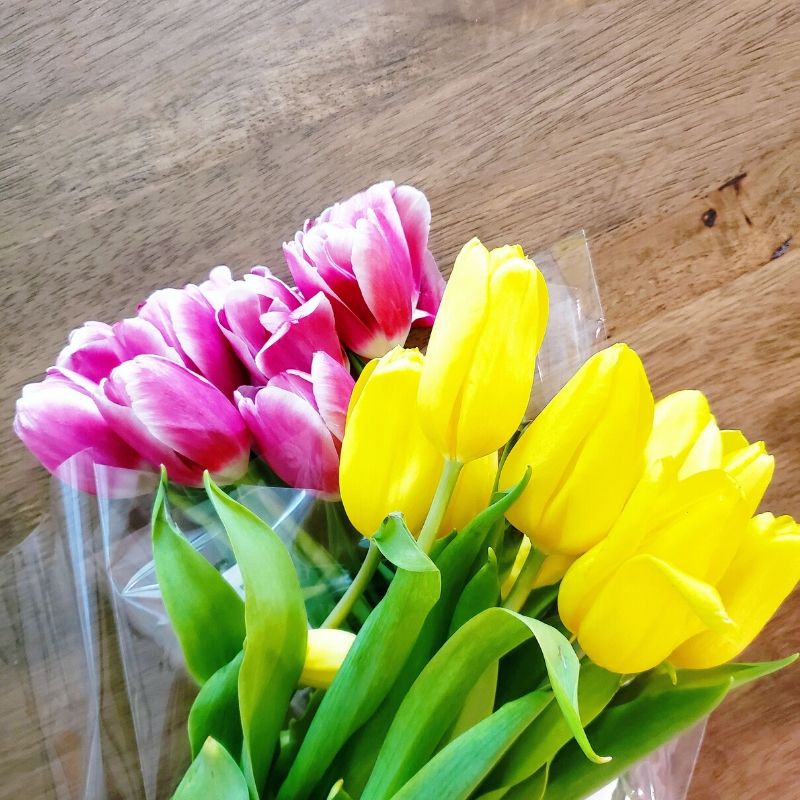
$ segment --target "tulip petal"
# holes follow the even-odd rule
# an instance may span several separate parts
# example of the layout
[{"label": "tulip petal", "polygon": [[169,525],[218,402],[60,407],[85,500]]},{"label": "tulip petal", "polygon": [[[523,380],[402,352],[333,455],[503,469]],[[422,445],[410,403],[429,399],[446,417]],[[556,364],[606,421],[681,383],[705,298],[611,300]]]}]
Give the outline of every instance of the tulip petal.
[{"label": "tulip petal", "polygon": [[652,433],[647,445],[646,458],[650,462],[669,457],[675,459],[678,463],[682,464],[696,440],[709,423],[714,421],[707,398],[700,391],[690,390],[682,390],[666,396],[656,403]]},{"label": "tulip petal", "polygon": [[255,440],[256,449],[280,478],[293,487],[318,491],[331,498],[338,496],[338,479],[339,457],[333,436],[314,407],[302,397],[271,382],[256,393],[255,402],[239,398],[239,409]]},{"label": "tulip petal", "polygon": [[[420,286],[426,279],[425,271],[431,262],[436,267],[428,249],[428,241],[431,219],[431,211],[429,202],[424,193],[413,187],[406,185],[394,188],[393,199],[406,243],[416,285]],[[443,288],[444,281],[436,268],[436,273],[439,277]],[[429,286],[428,291],[435,291],[435,287]]]},{"label": "tulip petal", "polygon": [[439,535],[444,536],[454,530],[460,530],[479,513],[488,507],[498,466],[498,456],[496,451],[484,457],[467,463],[460,472],[451,498],[439,529]]},{"label": "tulip petal", "polygon": [[648,555],[640,555],[624,563],[603,587],[581,623],[577,633],[578,641],[594,663],[613,672],[628,674],[645,671],[654,667],[669,657],[675,648],[703,628],[712,627],[720,632],[735,629],[715,588],[686,574],[663,561]]},{"label": "tulip petal", "polygon": [[317,293],[314,297],[286,316],[285,320],[256,355],[256,364],[262,374],[267,378],[289,369],[295,369],[306,372],[310,371],[313,353],[317,351],[323,351],[344,366],[347,362],[336,332],[334,316],[330,303],[322,293]]},{"label": "tulip petal", "polygon": [[800,526],[788,516],[775,518],[772,514],[764,513],[750,521],[742,546],[717,588],[731,616],[739,626],[733,634],[722,635],[712,629],[699,633],[679,647],[670,659],[676,666],[697,669],[714,667],[736,657],[758,634],[800,580]]},{"label": "tulip petal", "polygon": [[742,490],[746,498],[747,508],[746,514],[748,517],[754,514],[768,487],[773,475],[775,463],[774,457],[767,453],[764,442],[757,442],[737,450],[729,450],[723,458],[722,467],[735,480]]},{"label": "tulip petal", "polygon": [[316,352],[313,357],[311,368],[311,382],[315,404],[325,424],[339,442],[343,439],[348,406],[355,382],[347,369],[325,352]]}]

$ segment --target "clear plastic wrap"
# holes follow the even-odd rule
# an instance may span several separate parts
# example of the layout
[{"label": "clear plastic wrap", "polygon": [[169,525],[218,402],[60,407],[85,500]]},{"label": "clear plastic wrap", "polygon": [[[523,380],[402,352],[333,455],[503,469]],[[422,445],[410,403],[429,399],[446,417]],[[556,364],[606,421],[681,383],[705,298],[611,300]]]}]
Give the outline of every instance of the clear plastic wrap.
[{"label": "clear plastic wrap", "polygon": [[[0,561],[0,693],[4,723],[0,759],[4,777],[0,798],[36,797],[45,800],[159,800],[170,797],[189,761],[185,719],[196,690],[185,672],[179,647],[166,617],[154,572],[149,526],[156,476],[98,468],[98,497],[84,495],[69,487],[69,464],[59,472],[65,483],[53,479],[52,513],[33,533]],[[320,502],[307,492],[264,486],[258,480],[238,486],[233,495],[272,525],[288,547],[303,585],[310,624],[319,625],[347,587],[354,567],[361,559],[359,538],[350,530],[337,504]],[[603,316],[585,237],[579,232],[534,257],[547,279],[550,293],[550,322],[539,357],[531,414],[543,406],[604,338]],[[702,736],[702,726],[660,750],[592,798],[602,800],[684,800]],[[238,571],[225,536],[201,491],[175,489],[170,499],[175,520],[193,544],[239,590]]]}]

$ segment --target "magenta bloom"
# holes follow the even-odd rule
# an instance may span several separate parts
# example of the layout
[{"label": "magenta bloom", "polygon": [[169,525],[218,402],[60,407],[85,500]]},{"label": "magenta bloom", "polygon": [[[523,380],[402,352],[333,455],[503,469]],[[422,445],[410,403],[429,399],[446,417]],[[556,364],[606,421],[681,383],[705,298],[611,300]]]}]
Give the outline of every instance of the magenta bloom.
[{"label": "magenta bloom", "polygon": [[[94,464],[131,469],[147,468],[147,464],[139,454],[114,432],[97,408],[91,392],[77,375],[77,381],[57,370],[52,370],[42,382],[26,385],[16,404],[16,412],[13,425],[15,433],[48,471],[76,484],[81,491],[96,493]],[[89,457],[75,459],[81,453]]]},{"label": "magenta bloom", "polygon": [[179,483],[198,486],[202,484],[203,471],[207,468],[218,483],[230,483],[243,475],[249,463],[250,439],[246,427],[233,403],[209,381],[181,365],[160,356],[141,355],[116,367],[101,383],[96,402],[102,416],[112,430],[155,468],[164,463],[171,479]]},{"label": "magenta bloom", "polygon": [[139,307],[138,317],[149,322],[159,330],[167,345],[173,348],[187,367],[210,381],[229,397],[244,380],[245,373],[235,354],[217,325],[215,309],[198,287],[190,284],[182,289],[169,288],[156,291]]},{"label": "magenta bloom", "polygon": [[339,455],[347,409],[354,382],[348,371],[325,352],[316,352],[313,358],[310,375],[291,370],[272,377],[265,387],[243,387],[236,393],[239,410],[254,438],[256,450],[284,482],[293,487],[314,490],[329,498],[339,497],[338,479]]},{"label": "magenta bloom", "polygon": [[432,324],[440,304],[444,283],[428,246],[430,207],[425,194],[410,186],[396,187],[393,182],[384,182],[327,209],[315,220],[310,220],[283,249],[289,268],[298,287],[306,298],[322,291],[331,303],[340,337],[348,348],[366,358],[381,357],[393,347],[404,343],[412,326]]},{"label": "magenta bloom", "polygon": [[[253,384],[263,384],[270,378],[289,369],[307,372],[311,370],[312,354],[317,351],[325,352],[344,367],[347,361],[337,334],[333,312],[329,302],[321,292],[306,301],[263,267],[256,267],[241,280],[231,282],[223,296],[217,314],[217,322],[236,354],[249,371]],[[217,272],[217,286],[223,275]]]},{"label": "magenta bloom", "polygon": [[155,354],[177,361],[181,360],[177,352],[167,344],[159,330],[145,319],[132,318],[123,320],[110,325],[100,322],[90,321],[70,333],[68,345],[62,350],[56,361],[56,369],[79,375],[95,385],[109,375],[112,369],[124,362],[140,354]]}]

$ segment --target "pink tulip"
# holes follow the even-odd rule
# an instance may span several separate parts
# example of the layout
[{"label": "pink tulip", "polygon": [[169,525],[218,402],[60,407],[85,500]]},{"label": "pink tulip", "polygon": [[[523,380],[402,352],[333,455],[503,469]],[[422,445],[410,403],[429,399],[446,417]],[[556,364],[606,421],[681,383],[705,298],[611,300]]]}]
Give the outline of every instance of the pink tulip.
[{"label": "pink tulip", "polygon": [[167,344],[157,328],[145,319],[131,318],[110,325],[100,322],[90,321],[70,333],[68,345],[62,350],[56,361],[56,368],[79,375],[96,384],[109,375],[114,367],[140,354],[156,354],[180,362],[179,354]]},{"label": "pink tulip", "polygon": [[395,346],[404,343],[412,326],[430,326],[438,310],[445,285],[429,248],[430,206],[424,194],[411,186],[396,187],[392,181],[375,185],[344,202],[328,208],[315,220],[310,220],[283,249],[289,268],[298,287],[307,298],[322,291],[332,305],[340,337],[348,348],[367,358],[382,356]]},{"label": "pink tulip", "polygon": [[333,312],[327,299],[320,292],[305,302],[296,293],[264,267],[256,267],[241,280],[233,282],[229,285],[217,314],[217,323],[241,361],[249,369],[251,381],[255,384],[262,384],[275,375],[290,369],[306,372],[310,371],[313,352],[324,351],[345,367],[347,361],[337,334]]},{"label": "pink tulip", "polygon": [[64,372],[52,369],[43,382],[26,385],[17,403],[13,427],[17,435],[48,471],[73,484],[82,491],[96,493],[94,464],[135,470],[149,467],[142,457],[115,433],[99,411],[84,379],[79,376],[74,379]]},{"label": "pink tulip", "polygon": [[171,479],[179,483],[198,486],[202,484],[203,471],[207,468],[218,483],[230,483],[243,475],[249,463],[249,438],[246,427],[235,407],[212,383],[181,365],[160,356],[141,355],[118,366],[101,382],[96,401],[103,418],[113,431],[154,467],[164,463]]},{"label": "pink tulip", "polygon": [[244,379],[245,374],[235,354],[217,325],[214,308],[198,287],[191,284],[181,289],[168,288],[156,291],[139,307],[138,317],[151,323],[159,330],[167,344],[176,350],[187,367],[210,381],[229,398]]},{"label": "pink tulip", "polygon": [[265,387],[242,387],[236,395],[239,410],[254,438],[256,450],[282,480],[293,487],[317,491],[327,498],[338,498],[338,479],[339,453],[347,409],[354,382],[348,371],[336,360],[324,352],[316,352],[313,358],[310,375],[291,370],[272,377]]}]

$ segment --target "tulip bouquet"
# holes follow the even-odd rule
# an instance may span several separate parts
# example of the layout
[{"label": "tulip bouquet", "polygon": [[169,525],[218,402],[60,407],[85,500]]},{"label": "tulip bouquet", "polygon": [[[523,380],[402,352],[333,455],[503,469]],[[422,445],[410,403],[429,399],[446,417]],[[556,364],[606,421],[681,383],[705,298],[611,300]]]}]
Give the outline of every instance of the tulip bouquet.
[{"label": "tulip bouquet", "polygon": [[[380,184],[324,212],[283,248],[296,288],[259,266],[239,281],[219,266],[202,285],[156,291],[133,317],[110,326],[90,322],[74,334],[43,382],[26,388],[18,405],[15,430],[46,467],[87,491],[125,494],[128,470],[161,471],[152,517],[152,554],[163,603],[197,693],[186,720],[192,760],[174,793],[176,800],[445,799],[581,800],[712,711],[735,688],[790,664],[796,656],[769,663],[735,662],[800,579],[800,527],[789,517],[756,512],[775,466],[762,441],[750,444],[740,431],[720,430],[702,393],[683,390],[655,402],[642,362],[632,349],[619,343],[593,354],[534,419],[526,420],[537,358],[548,321],[548,288],[541,272],[518,245],[489,250],[475,238],[462,247],[446,288],[428,246],[430,211],[425,196],[411,187]],[[255,474],[260,481],[310,491],[327,505],[327,538],[344,537],[355,554],[350,582],[318,620],[285,543],[265,518],[235,498],[236,485]],[[207,503],[237,563],[240,580],[232,581],[204,557],[175,523],[187,500]],[[403,347],[414,326],[432,327],[426,353]],[[98,483],[97,465],[114,468],[115,480]]]}]

